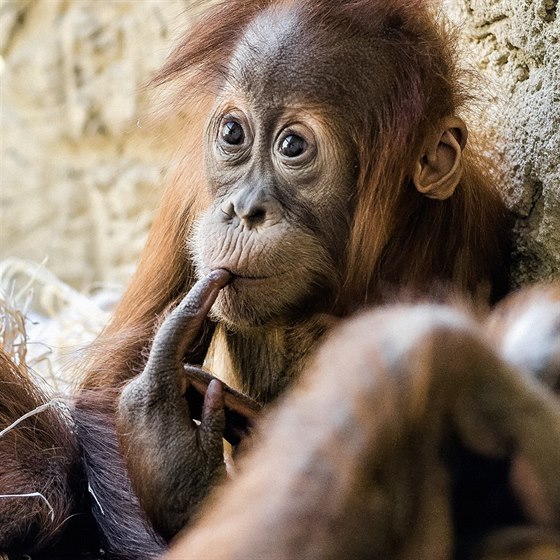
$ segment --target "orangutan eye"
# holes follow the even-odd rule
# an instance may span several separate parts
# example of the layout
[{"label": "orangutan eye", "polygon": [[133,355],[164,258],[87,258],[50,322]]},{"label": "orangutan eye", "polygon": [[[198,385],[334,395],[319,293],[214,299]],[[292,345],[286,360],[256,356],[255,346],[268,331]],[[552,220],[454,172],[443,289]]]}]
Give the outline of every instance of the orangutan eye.
[{"label": "orangutan eye", "polygon": [[285,157],[290,158],[295,158],[303,154],[307,149],[308,145],[306,141],[300,136],[294,134],[290,134],[285,136],[281,142],[279,150],[281,154]]},{"label": "orangutan eye", "polygon": [[242,126],[236,121],[228,121],[224,123],[221,132],[221,137],[224,142],[230,145],[238,145],[242,144],[245,138],[245,134]]}]

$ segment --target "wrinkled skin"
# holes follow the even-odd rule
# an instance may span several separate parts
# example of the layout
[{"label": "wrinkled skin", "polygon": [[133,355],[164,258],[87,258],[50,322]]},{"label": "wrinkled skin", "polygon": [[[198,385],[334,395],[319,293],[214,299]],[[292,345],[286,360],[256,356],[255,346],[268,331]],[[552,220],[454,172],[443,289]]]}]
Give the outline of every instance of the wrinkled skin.
[{"label": "wrinkled skin", "polygon": [[[452,40],[433,20],[429,3],[404,0],[301,0],[297,2],[230,0],[216,3],[191,29],[155,79],[157,83],[181,79],[173,106],[198,113],[183,131],[185,161],[166,190],[137,271],[112,320],[86,361],[87,376],[74,412],[96,518],[108,552],[134,560],[159,555],[160,540],[146,523],[129,478],[156,529],[168,539],[191,518],[199,502],[223,472],[224,397],[219,381],[209,384],[200,426],[191,420],[200,401],[189,400],[195,383],[188,387],[182,367],[186,349],[192,366],[202,364],[231,387],[263,405],[273,401],[297,379],[330,326],[363,306],[379,302],[389,285],[425,292],[440,281],[473,294],[497,298],[505,286],[506,216],[496,188],[466,151],[467,127],[457,115],[463,89],[454,66]],[[201,280],[157,333],[145,370],[117,396],[124,384],[138,374],[159,318],[187,292],[197,276]],[[212,306],[199,341],[196,332]],[[114,427],[115,404],[118,399],[117,433]],[[16,517],[16,527],[28,527]]]},{"label": "wrinkled skin", "polygon": [[207,494],[210,487],[224,472],[223,434],[225,425],[224,400],[221,383],[216,379],[211,382],[206,392],[200,425],[193,423],[185,396],[188,382],[183,369],[183,356],[196,338],[203,321],[221,289],[231,280],[231,274],[219,269],[198,282],[178,306],[166,319],[156,335],[144,371],[127,385],[121,394],[117,420],[120,433],[128,436],[124,444],[128,459],[127,464],[132,480],[144,482],[135,488],[143,506],[155,527],[164,537],[169,538],[186,524],[201,499]]}]

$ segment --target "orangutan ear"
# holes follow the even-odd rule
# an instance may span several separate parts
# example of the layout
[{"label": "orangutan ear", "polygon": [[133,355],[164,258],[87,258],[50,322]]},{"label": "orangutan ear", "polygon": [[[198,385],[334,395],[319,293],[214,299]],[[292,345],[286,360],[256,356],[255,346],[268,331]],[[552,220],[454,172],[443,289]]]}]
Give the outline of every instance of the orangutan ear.
[{"label": "orangutan ear", "polygon": [[445,200],[453,194],[461,178],[463,170],[462,161],[462,153],[467,141],[467,129],[465,124],[459,117],[451,116],[443,119],[435,133],[429,136],[426,143],[422,154],[416,163],[413,178],[416,189],[421,193],[432,199]]}]

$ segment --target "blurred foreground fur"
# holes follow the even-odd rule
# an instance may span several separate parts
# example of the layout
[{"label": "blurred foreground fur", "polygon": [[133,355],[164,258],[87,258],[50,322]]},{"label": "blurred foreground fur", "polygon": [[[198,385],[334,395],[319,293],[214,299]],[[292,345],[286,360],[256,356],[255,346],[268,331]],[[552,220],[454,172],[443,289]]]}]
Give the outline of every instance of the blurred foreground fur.
[{"label": "blurred foreground fur", "polygon": [[[39,550],[50,549],[56,543],[56,553],[48,557],[58,560],[68,557],[68,551],[94,549],[97,538],[81,463],[80,450],[68,405],[69,397],[67,393],[53,393],[53,389],[68,386],[68,382],[53,375],[60,369],[48,347],[41,344],[40,355],[35,348],[30,353],[30,344],[41,340],[34,337],[30,343],[28,329],[30,308],[37,309],[31,302],[35,292],[43,304],[61,281],[46,283],[54,277],[36,265],[13,260],[0,262],[0,560],[6,560],[5,551],[34,558],[45,558],[34,553]],[[21,273],[26,283],[16,291],[14,275]],[[51,325],[57,320],[65,322],[53,313],[45,321]]]},{"label": "blurred foreground fur", "polygon": [[511,296],[492,314],[486,327],[457,309],[433,304],[389,306],[362,314],[331,335],[304,376],[261,423],[257,443],[241,465],[239,478],[213,495],[198,522],[178,542],[167,560],[192,558],[233,559],[285,559],[368,558],[428,560],[470,558],[489,560],[558,560],[560,556],[560,405],[557,391],[560,378],[560,286],[538,287]]},{"label": "blurred foreground fur", "polygon": [[65,411],[56,400],[49,400],[33,382],[25,366],[16,364],[12,356],[7,355],[2,349],[0,353],[0,542],[0,550],[17,550],[25,543],[22,552],[31,552],[42,549],[64,534],[68,526],[76,528],[74,516],[79,513],[85,513],[83,477],[81,473],[78,443],[71,429],[70,421]]},{"label": "blurred foreground fur", "polygon": [[[539,286],[510,296],[483,323],[452,307],[436,304],[403,304],[378,308],[348,321],[330,336],[302,378],[261,422],[254,446],[240,463],[240,476],[213,493],[200,517],[177,542],[167,559],[276,559],[377,558],[407,560],[485,559],[553,560],[560,558],[560,407],[558,392],[560,373],[560,286]],[[90,524],[88,483],[83,472],[76,433],[63,408],[48,399],[32,384],[24,367],[2,351],[0,361],[0,552],[15,553],[45,549],[62,540],[51,559],[79,558],[59,551],[96,550],[96,534]],[[123,523],[131,516],[134,495],[128,501],[115,497],[114,513],[121,509]],[[122,550],[122,558],[146,559],[155,556],[139,548],[137,552]]]}]

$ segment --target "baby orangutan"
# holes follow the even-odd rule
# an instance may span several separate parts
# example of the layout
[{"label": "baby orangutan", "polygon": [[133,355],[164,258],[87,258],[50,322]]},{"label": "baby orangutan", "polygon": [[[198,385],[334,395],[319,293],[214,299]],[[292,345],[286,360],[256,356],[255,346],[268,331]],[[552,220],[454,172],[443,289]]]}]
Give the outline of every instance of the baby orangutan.
[{"label": "baby orangutan", "polygon": [[[192,114],[181,133],[180,166],[164,193],[136,273],[107,328],[92,347],[84,364],[85,380],[74,411],[89,483],[96,498],[92,507],[108,552],[139,549],[145,556],[156,555],[160,545],[139,544],[138,508],[126,508],[127,523],[119,503],[134,490],[160,542],[168,540],[196,514],[199,503],[223,472],[219,383],[210,385],[200,427],[193,425],[191,404],[180,398],[186,382],[177,355],[186,364],[206,366],[217,378],[264,406],[275,401],[299,377],[333,321],[382,301],[389,288],[430,294],[434,284],[444,284],[473,297],[497,301],[507,288],[508,216],[485,154],[471,141],[463,118],[469,99],[456,59],[454,41],[427,0],[261,0],[224,0],[217,2],[190,28],[153,81],[174,86],[174,109]],[[218,270],[224,271],[206,281],[217,298],[201,329],[182,339],[182,347],[156,333],[162,318],[181,301],[197,281]],[[163,394],[153,392],[159,380],[167,380]],[[118,393],[130,381],[121,399]]]}]

